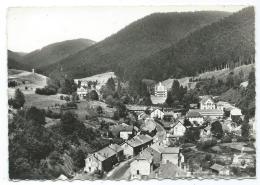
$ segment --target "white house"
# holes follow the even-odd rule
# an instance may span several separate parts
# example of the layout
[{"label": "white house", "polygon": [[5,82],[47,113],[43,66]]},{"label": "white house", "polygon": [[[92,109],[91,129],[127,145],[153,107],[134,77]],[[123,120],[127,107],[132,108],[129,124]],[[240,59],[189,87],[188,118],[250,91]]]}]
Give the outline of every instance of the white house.
[{"label": "white house", "polygon": [[95,171],[102,170],[102,162],[97,159],[95,155],[96,155],[95,152],[94,154],[90,154],[85,160],[85,163],[84,172],[90,173],[94,173]]},{"label": "white house", "polygon": [[167,88],[163,85],[162,84],[160,81],[159,84],[155,86],[155,88],[154,93],[156,97],[167,97]]},{"label": "white house", "polygon": [[176,165],[179,166],[181,161],[183,160],[180,158],[184,156],[180,155],[180,148],[178,147],[166,147],[161,151],[162,159],[162,164],[167,164],[165,163],[171,162],[171,163]]},{"label": "white house", "polygon": [[179,137],[183,136],[186,130],[186,128],[180,120],[177,120],[177,123],[174,124],[170,127],[172,127],[170,131],[171,132],[173,137]]},{"label": "white house", "polygon": [[78,94],[79,98],[83,98],[84,97],[88,94],[88,90],[87,87],[83,86],[79,87],[81,88],[77,88],[77,96]]},{"label": "white house", "polygon": [[186,117],[193,125],[195,122],[198,123],[200,125],[202,125],[204,120],[202,115],[197,111],[189,110],[186,115]]},{"label": "white house", "polygon": [[156,118],[163,119],[164,115],[164,112],[160,111],[162,110],[156,109],[153,111],[152,111],[150,116],[152,117],[150,118]]},{"label": "white house", "polygon": [[233,116],[239,117],[243,115],[242,114],[241,109],[237,108],[233,108],[232,110],[231,108],[230,115],[231,119]]},{"label": "white house", "polygon": [[153,156],[149,151],[145,150],[140,153],[140,154],[130,165],[130,169],[131,179],[140,179],[144,176],[149,176],[152,170],[153,158]]},{"label": "white house", "polygon": [[216,109],[216,107],[215,103],[212,98],[211,96],[206,96],[202,97],[202,98],[200,102],[200,109],[205,109],[203,110],[207,109],[205,110],[212,109]]}]

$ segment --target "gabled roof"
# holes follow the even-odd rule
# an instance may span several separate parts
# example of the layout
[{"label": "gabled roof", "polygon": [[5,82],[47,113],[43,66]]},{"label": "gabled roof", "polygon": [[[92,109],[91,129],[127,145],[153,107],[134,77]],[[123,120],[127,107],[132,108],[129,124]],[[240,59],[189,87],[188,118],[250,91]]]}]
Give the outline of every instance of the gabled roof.
[{"label": "gabled roof", "polygon": [[223,170],[225,167],[225,166],[220,165],[216,163],[214,164],[210,167],[210,168],[214,170],[219,171]]},{"label": "gabled roof", "polygon": [[153,159],[153,157],[152,153],[148,150],[143,150],[139,155],[137,158],[138,159],[144,159],[150,162],[151,163]]},{"label": "gabled roof", "polygon": [[136,147],[144,144],[149,142],[153,140],[153,138],[147,135],[138,135],[136,136],[131,139],[125,142],[128,144],[133,147]]},{"label": "gabled roof", "polygon": [[123,148],[117,144],[112,144],[108,146],[116,152],[124,151],[123,150]]},{"label": "gabled roof", "polygon": [[106,147],[102,149],[95,153],[94,155],[99,161],[103,161],[113,156],[114,155],[116,155],[116,153],[113,149],[109,147]]},{"label": "gabled roof", "polygon": [[158,142],[154,144],[149,147],[156,151],[160,153],[171,154],[178,154],[180,152],[180,148],[178,147],[166,147],[162,144],[159,142]]},{"label": "gabled roof", "polygon": [[178,154],[180,152],[180,148],[178,147],[164,147],[162,151],[162,153],[169,154]]},{"label": "gabled roof", "polygon": [[209,99],[214,102],[212,98],[212,96],[208,95],[204,96],[203,96],[200,102],[200,103],[205,104]]}]

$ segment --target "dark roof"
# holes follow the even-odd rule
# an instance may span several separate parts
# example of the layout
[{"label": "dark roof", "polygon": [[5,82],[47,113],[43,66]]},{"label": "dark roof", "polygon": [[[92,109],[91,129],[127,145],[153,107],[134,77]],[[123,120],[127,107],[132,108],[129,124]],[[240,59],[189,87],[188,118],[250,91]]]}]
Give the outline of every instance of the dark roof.
[{"label": "dark roof", "polygon": [[187,118],[193,118],[196,117],[194,118],[198,117],[202,117],[202,115],[197,111],[193,111],[189,110],[186,115]]},{"label": "dark roof", "polygon": [[212,98],[212,96],[208,95],[203,97],[202,98],[200,102],[200,103],[205,104],[208,99],[212,100],[214,102]]},{"label": "dark roof", "polygon": [[216,164],[213,164],[210,168],[214,170],[219,171],[223,170],[223,169],[226,167],[221,165],[214,163]]}]

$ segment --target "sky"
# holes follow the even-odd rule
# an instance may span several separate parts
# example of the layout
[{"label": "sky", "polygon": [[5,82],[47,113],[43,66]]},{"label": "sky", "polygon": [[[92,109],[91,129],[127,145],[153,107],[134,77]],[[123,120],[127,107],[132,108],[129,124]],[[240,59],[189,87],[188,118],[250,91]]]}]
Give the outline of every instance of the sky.
[{"label": "sky", "polygon": [[115,33],[129,24],[147,15],[157,12],[175,12],[198,11],[207,11],[211,10],[235,12],[245,7],[246,6],[221,6],[216,6],[120,6],[109,6],[69,7],[43,7],[9,8],[7,15],[7,46],[9,50],[20,52],[30,52],[34,50],[39,49],[49,44],[66,40],[81,38],[86,38],[98,42]]}]

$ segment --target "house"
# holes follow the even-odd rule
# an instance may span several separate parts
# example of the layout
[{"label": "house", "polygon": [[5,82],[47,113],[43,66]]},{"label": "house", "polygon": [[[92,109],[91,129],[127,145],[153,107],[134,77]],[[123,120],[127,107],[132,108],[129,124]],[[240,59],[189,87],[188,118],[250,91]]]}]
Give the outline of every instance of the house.
[{"label": "house", "polygon": [[216,163],[214,164],[209,168],[212,170],[213,174],[214,173],[221,176],[228,176],[230,173],[230,169],[229,171],[228,167],[220,165]]},{"label": "house", "polygon": [[91,173],[93,173],[97,171],[101,171],[102,169],[102,162],[98,160],[98,158],[94,155],[96,155],[95,153],[93,154],[87,155],[89,156],[85,159],[85,163],[84,172]]},{"label": "house", "polygon": [[171,128],[169,132],[171,135],[171,137],[179,137],[183,136],[186,130],[186,128],[183,124],[183,120],[177,119],[179,120],[176,120],[172,125],[171,123]]},{"label": "house", "polygon": [[162,84],[160,81],[159,84],[155,86],[154,93],[155,97],[167,97],[167,88],[163,85]]},{"label": "house", "polygon": [[234,154],[232,162],[232,166],[243,168],[250,167],[254,167],[255,165],[255,157],[254,155],[250,155],[243,153],[239,154]]},{"label": "house", "polygon": [[128,125],[124,123],[123,123],[119,125],[114,125],[110,127],[110,130],[112,134],[116,137],[119,137],[125,140],[127,140],[133,133],[133,127],[132,125]]},{"label": "house", "polygon": [[151,112],[150,116],[152,117],[150,118],[154,118],[163,119],[164,115],[164,112],[158,109],[155,109],[155,110]]},{"label": "house", "polygon": [[[89,173],[93,173],[96,171],[105,171],[107,172],[111,170],[113,166],[114,165],[118,162],[122,154],[121,150],[120,148],[116,146],[112,146],[112,148],[109,146],[106,147],[100,150],[99,151],[89,155],[85,160],[85,166],[84,171]],[[117,150],[114,150],[115,148]],[[112,149],[113,147],[114,149]]]},{"label": "house", "polygon": [[124,155],[129,158],[130,157],[138,155],[140,152],[152,144],[153,140],[153,138],[148,135],[144,135],[140,134],[142,135],[137,135],[129,140],[126,141],[122,146],[124,150]]},{"label": "house", "polygon": [[165,163],[170,162],[178,166],[180,166],[182,160],[184,163],[184,158],[182,154],[180,152],[180,148],[178,147],[164,147],[161,152],[162,158],[162,164],[167,164]]},{"label": "house", "polygon": [[121,162],[124,158],[124,155],[123,148],[117,144],[109,144],[111,145],[107,146],[116,152],[117,160],[117,162]]},{"label": "house", "polygon": [[139,155],[130,165],[130,169],[131,179],[141,179],[150,175],[150,174],[153,169],[153,156],[149,151],[145,150],[139,154]]},{"label": "house", "polygon": [[149,96],[151,97],[151,100],[154,105],[158,104],[162,104],[166,101],[167,97],[167,88],[163,85],[162,84],[160,81],[159,84],[156,85],[154,89],[154,95]]},{"label": "house", "polygon": [[214,101],[211,96],[203,96],[200,102],[199,101],[200,107],[200,109],[205,110],[212,109],[216,109],[216,106]]},{"label": "house", "polygon": [[234,121],[239,119],[240,117],[241,119],[242,113],[241,109],[234,107],[236,108],[231,109],[230,112],[230,116],[231,120],[235,120]]},{"label": "house", "polygon": [[159,142],[157,142],[153,144],[148,148],[146,149],[150,151],[151,154],[152,152],[153,157],[153,161],[155,166],[159,166],[161,164],[162,156],[162,152],[164,147],[165,147],[163,143]]},{"label": "house", "polygon": [[194,126],[198,126],[193,124],[197,123],[198,125],[202,125],[204,121],[203,117],[200,113],[199,111],[191,110],[189,110],[186,115],[186,117]]},{"label": "house", "polygon": [[82,99],[87,96],[88,92],[89,92],[87,87],[86,86],[82,86],[76,89],[78,90],[76,92],[80,99],[81,98]]},{"label": "house", "polygon": [[175,165],[170,162],[165,163],[167,164],[162,164],[155,170],[150,174],[149,178],[155,179],[153,178],[160,179],[171,179],[175,178],[186,177],[186,175],[187,173],[181,169],[181,168],[176,165]]}]

